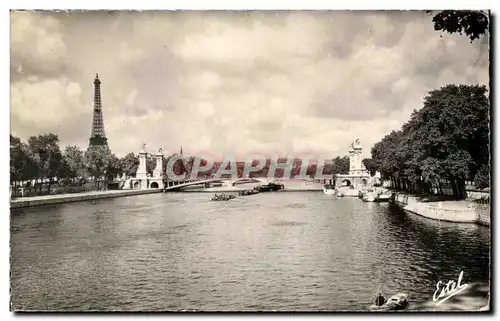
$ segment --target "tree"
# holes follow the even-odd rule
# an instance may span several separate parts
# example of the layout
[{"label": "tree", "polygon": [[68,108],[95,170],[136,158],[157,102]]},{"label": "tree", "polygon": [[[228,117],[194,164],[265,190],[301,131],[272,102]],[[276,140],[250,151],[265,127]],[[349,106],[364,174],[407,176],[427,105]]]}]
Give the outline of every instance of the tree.
[{"label": "tree", "polygon": [[431,91],[424,101],[424,108],[420,111],[421,119],[419,125],[421,134],[419,138],[423,151],[423,158],[430,157],[434,158],[441,163],[441,167],[445,170],[445,176],[450,182],[457,198],[463,198],[465,194],[465,180],[469,180],[475,176],[480,167],[488,163],[489,159],[488,147],[489,143],[489,104],[485,86],[448,85],[438,90]]},{"label": "tree", "polygon": [[[188,174],[184,165],[185,164],[185,160],[180,158],[177,158],[175,162],[169,165],[173,166],[172,170],[175,175],[180,175],[184,174],[189,175],[189,172]],[[173,157],[178,157],[178,154],[173,154],[165,159],[164,164],[164,173],[168,174],[166,170],[166,167]],[[169,178],[167,176],[167,175],[165,177]]]},{"label": "tree", "polygon": [[138,156],[134,155],[134,153],[130,153],[121,158],[120,160],[120,164],[122,172],[123,173],[128,176],[135,176],[136,173],[139,165],[139,160]]},{"label": "tree", "polygon": [[[214,173],[216,173],[220,171],[225,170],[229,171],[232,170],[235,165],[233,161],[226,160],[222,162],[214,162]],[[232,178],[230,174],[226,172],[226,173],[221,174],[220,178],[224,179],[228,179]],[[221,168],[224,164],[224,166],[221,170]],[[237,172],[237,167],[236,170]]]},{"label": "tree", "polygon": [[187,157],[183,163],[185,170],[187,175],[191,175],[192,171],[194,165],[195,157]]},{"label": "tree", "polygon": [[[203,172],[202,172],[205,178],[206,177],[212,177],[212,176],[215,172],[214,168],[214,164],[212,162],[211,166],[212,165],[209,169]],[[203,159],[201,159],[200,162],[201,166],[207,166],[209,162],[207,160]]]},{"label": "tree", "polygon": [[[259,173],[262,171],[260,170],[256,171],[253,171],[248,173],[248,176],[251,178],[259,177]],[[255,159],[253,159],[250,164],[252,167],[256,167],[259,166],[259,160]]]},{"label": "tree", "polygon": [[[215,164],[212,164],[212,167],[205,171],[199,172],[197,176],[202,178],[203,179],[207,178],[212,176],[214,172],[214,168],[213,165]],[[200,165],[200,167],[204,167],[208,165],[210,165],[209,164],[208,160],[204,159],[199,159]],[[193,157],[193,161],[189,163],[192,165],[191,166],[190,175],[192,172],[192,167],[193,169],[195,159]]]},{"label": "tree", "polygon": [[11,135],[10,136],[10,181],[13,185],[15,191],[19,181],[24,181],[34,179],[37,172],[33,162],[29,156],[29,152],[28,147],[25,143],[22,143],[20,139]]},{"label": "tree", "polygon": [[60,176],[67,178],[73,182],[78,181],[80,186],[84,182],[88,174],[86,168],[84,152],[77,146],[67,146],[63,153],[63,166],[61,172],[65,174]]},{"label": "tree", "polygon": [[340,157],[338,156],[333,159],[332,169],[332,173],[333,175],[342,174],[348,174],[350,169],[350,160],[348,156]]},{"label": "tree", "polygon": [[437,31],[444,31],[451,34],[455,33],[464,34],[470,38],[471,42],[480,38],[480,36],[485,34],[489,28],[489,13],[478,11],[454,10],[445,10],[438,13],[433,17],[434,29]]},{"label": "tree", "polygon": [[307,168],[306,172],[306,176],[308,176],[312,178],[314,178],[317,170],[317,163],[313,161],[314,162],[311,162]]},{"label": "tree", "polygon": [[376,164],[374,160],[370,158],[365,158],[367,159],[363,159],[362,163],[370,174],[372,176],[374,176],[376,174],[377,168]]},{"label": "tree", "polygon": [[59,140],[57,135],[52,133],[35,136],[31,136],[28,140],[28,148],[30,156],[36,166],[37,171],[36,176],[40,181],[40,195],[42,192],[42,186],[44,179],[48,179],[48,186],[49,192],[54,179],[58,174],[62,164],[62,154],[59,147]]},{"label": "tree", "polygon": [[107,172],[109,168],[112,158],[112,154],[107,146],[94,145],[89,147],[85,153],[85,159],[86,167],[89,173],[92,177],[95,184],[95,188],[100,189],[99,182],[100,180],[105,177],[107,178]]},{"label": "tree", "polygon": [[476,175],[474,181],[476,187],[480,189],[484,189],[485,188],[490,187],[490,168],[489,164],[484,164],[480,169]]},{"label": "tree", "polygon": [[[269,172],[269,170],[271,163],[271,159],[266,159],[264,164],[262,168],[257,171],[251,173],[251,177],[267,177]],[[264,162],[264,160],[263,159],[259,160],[258,159],[254,159],[252,162],[252,165],[255,166],[260,166],[260,161]]]},{"label": "tree", "polygon": [[291,174],[291,178],[293,178],[300,175],[300,172],[302,164],[302,160],[298,158],[295,158],[292,165]]},{"label": "tree", "polygon": [[237,169],[238,178],[243,178],[244,176],[244,172],[245,162],[238,162],[236,163]]},{"label": "tree", "polygon": [[[386,136],[372,148],[373,167],[381,172],[383,179],[390,179],[397,188],[414,191],[418,185],[434,184],[442,192],[441,182],[446,181],[450,183],[455,197],[459,199],[466,197],[465,186],[465,180],[473,180],[481,169],[489,164],[489,104],[485,86],[449,85],[432,91],[424,98],[424,106],[421,110],[413,112],[409,121],[403,125],[402,129]],[[483,176],[487,170],[482,169]]]},{"label": "tree", "polygon": [[113,180],[116,176],[121,176],[123,173],[122,162],[116,155],[112,154],[109,156],[107,172],[107,177],[109,180]]}]

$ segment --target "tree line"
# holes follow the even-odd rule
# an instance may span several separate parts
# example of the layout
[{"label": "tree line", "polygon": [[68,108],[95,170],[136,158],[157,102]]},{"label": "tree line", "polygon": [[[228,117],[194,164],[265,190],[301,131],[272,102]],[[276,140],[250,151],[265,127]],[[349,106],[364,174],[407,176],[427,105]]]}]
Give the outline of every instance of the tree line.
[{"label": "tree line", "polygon": [[489,116],[490,105],[486,87],[478,85],[448,85],[436,90],[430,91],[424,99],[423,108],[419,110],[414,110],[409,121],[404,124],[400,130],[393,131],[374,145],[371,151],[372,158],[364,161],[368,170],[376,170],[380,172],[383,179],[390,180],[395,188],[412,192],[430,192],[437,189],[438,194],[443,194],[443,188],[445,184],[451,186],[455,199],[462,199],[466,197],[466,181],[472,181],[477,188],[485,188],[490,186],[490,165]]},{"label": "tree line", "polygon": [[[134,177],[139,165],[139,156],[131,152],[120,159],[106,146],[90,146],[87,150],[83,150],[79,147],[72,145],[60,148],[58,135],[51,133],[29,137],[25,143],[20,138],[10,135],[10,182],[16,192],[19,187],[25,187],[39,194],[44,194],[43,187],[49,192],[54,185],[67,190],[80,191],[82,187],[90,185],[90,189],[95,190],[106,188],[109,181],[118,176]],[[348,156],[335,158],[324,166],[323,175],[347,174],[349,170],[349,160]],[[190,176],[195,160],[194,156],[175,161],[173,170],[176,175],[186,174]],[[267,177],[272,160],[267,159],[263,168],[250,174],[251,177]],[[199,174],[199,178],[212,177],[219,169],[222,162],[215,162],[212,168]],[[153,157],[147,157],[146,162],[146,171],[152,175],[157,163]],[[293,163],[292,170],[292,177],[298,176],[302,165],[302,160],[296,158]],[[306,175],[314,177],[318,165],[313,162],[308,166]],[[243,177],[245,162],[236,162],[238,177]],[[178,156],[175,154],[164,158],[163,163],[162,173],[166,173],[166,166],[171,157]],[[276,169],[275,177],[283,177],[284,169]],[[201,165],[207,165],[207,160],[202,160]],[[277,163],[284,163],[286,159],[280,159]],[[232,163],[225,167],[231,170]]]},{"label": "tree line", "polygon": [[[423,108],[418,111],[414,110],[408,122],[404,124],[400,130],[393,131],[373,146],[371,153],[373,158],[364,160],[365,167],[371,172],[379,171],[383,179],[390,180],[394,187],[412,192],[422,192],[443,194],[443,185],[450,185],[456,199],[466,198],[465,181],[471,181],[479,189],[490,187],[490,163],[489,116],[490,104],[486,87],[481,85],[454,85],[450,84],[428,93],[424,100]],[[457,33],[467,36],[472,42],[488,34],[490,23],[489,11],[455,10],[427,11],[433,18],[434,29],[452,34]]]},{"label": "tree line", "polygon": [[[10,135],[10,182],[16,192],[18,187],[26,187],[32,190],[36,190],[40,195],[44,186],[49,192],[53,185],[72,187],[77,190],[85,185],[91,185],[91,189],[96,190],[107,187],[107,182],[120,175],[134,176],[139,164],[139,157],[132,152],[120,158],[113,154],[107,146],[90,146],[86,151],[77,146],[67,146],[62,149],[60,148],[58,135],[52,133],[29,137],[27,142],[22,142],[20,138]],[[152,174],[156,164],[154,160],[149,158],[146,163],[148,172]]]}]

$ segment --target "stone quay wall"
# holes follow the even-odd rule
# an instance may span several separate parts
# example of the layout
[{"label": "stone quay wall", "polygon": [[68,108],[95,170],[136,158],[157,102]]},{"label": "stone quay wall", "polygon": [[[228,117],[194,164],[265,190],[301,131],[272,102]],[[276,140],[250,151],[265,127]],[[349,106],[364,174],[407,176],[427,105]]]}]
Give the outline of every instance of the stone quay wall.
[{"label": "stone quay wall", "polygon": [[489,204],[478,204],[468,201],[451,201],[425,202],[412,195],[397,193],[394,197],[394,203],[400,207],[403,211],[436,220],[463,223],[474,223],[489,226],[490,224],[490,211]]},{"label": "stone quay wall", "polygon": [[10,205],[11,209],[48,205],[67,203],[100,199],[122,197],[155,193],[159,193],[163,191],[162,189],[150,189],[146,190],[119,190],[97,191],[81,193],[52,195],[30,197],[18,198],[10,201]]}]

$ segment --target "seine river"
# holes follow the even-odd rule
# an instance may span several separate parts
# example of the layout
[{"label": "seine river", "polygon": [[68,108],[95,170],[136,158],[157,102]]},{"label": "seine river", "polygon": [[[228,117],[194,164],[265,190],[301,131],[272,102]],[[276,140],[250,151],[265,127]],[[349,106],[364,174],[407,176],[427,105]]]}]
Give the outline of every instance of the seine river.
[{"label": "seine river", "polygon": [[439,222],[399,212],[388,204],[365,203],[356,198],[335,199],[320,192],[277,192],[237,198],[228,202],[212,202],[208,193],[185,193],[155,194],[16,210],[11,212],[11,297],[13,309],[79,311],[139,310],[268,311],[313,311],[366,310],[374,299],[378,288],[387,297],[398,292],[408,292],[411,304],[431,300],[438,281],[456,280],[460,272],[464,271],[464,282],[489,281],[489,228],[479,226]]}]

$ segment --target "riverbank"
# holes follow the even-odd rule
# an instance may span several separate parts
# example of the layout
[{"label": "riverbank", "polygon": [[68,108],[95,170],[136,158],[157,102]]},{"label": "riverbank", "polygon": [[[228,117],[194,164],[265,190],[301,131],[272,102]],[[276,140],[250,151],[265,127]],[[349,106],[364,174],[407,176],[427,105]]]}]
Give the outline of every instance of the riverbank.
[{"label": "riverbank", "polygon": [[147,190],[117,190],[97,191],[69,194],[49,195],[29,197],[22,197],[11,200],[10,205],[11,209],[49,205],[83,201],[110,198],[139,195],[155,193],[160,193],[163,189],[149,189]]},{"label": "riverbank", "polygon": [[427,199],[412,195],[400,193],[396,193],[393,202],[405,212],[418,215],[435,220],[462,223],[471,223],[489,226],[490,224],[490,209],[489,204],[478,204],[471,201],[464,200],[458,201],[446,200],[448,201],[436,201],[434,202]]}]

